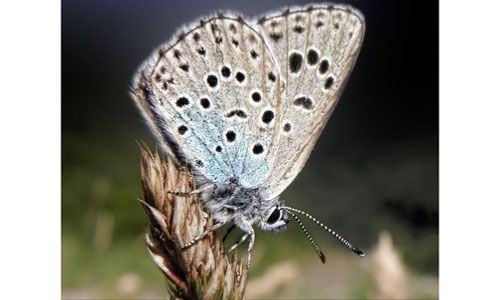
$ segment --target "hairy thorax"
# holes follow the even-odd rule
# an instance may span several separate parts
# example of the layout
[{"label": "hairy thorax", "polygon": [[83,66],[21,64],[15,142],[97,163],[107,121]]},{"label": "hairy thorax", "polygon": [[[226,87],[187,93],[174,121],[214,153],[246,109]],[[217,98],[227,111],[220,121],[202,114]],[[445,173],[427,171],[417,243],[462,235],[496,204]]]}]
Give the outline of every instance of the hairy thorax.
[{"label": "hairy thorax", "polygon": [[237,224],[239,219],[244,219],[252,224],[262,219],[268,209],[277,203],[274,201],[264,200],[260,195],[258,189],[250,189],[242,187],[237,180],[233,180],[229,184],[222,186],[217,186],[204,192],[202,196],[202,199],[206,207],[212,214],[214,219],[220,222],[226,222],[232,219]]}]

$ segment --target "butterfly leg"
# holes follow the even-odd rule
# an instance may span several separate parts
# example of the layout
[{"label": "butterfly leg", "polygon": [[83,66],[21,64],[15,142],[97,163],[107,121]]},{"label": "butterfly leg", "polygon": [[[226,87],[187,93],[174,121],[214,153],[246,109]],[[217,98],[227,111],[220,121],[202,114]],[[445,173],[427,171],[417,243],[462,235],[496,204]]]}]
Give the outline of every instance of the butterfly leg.
[{"label": "butterfly leg", "polygon": [[249,234],[243,234],[245,235],[241,236],[239,240],[224,252],[227,254],[229,253],[238,247],[240,245],[248,238]]},{"label": "butterfly leg", "polygon": [[181,247],[184,250],[190,247],[205,237],[212,232],[218,229],[224,225],[226,223],[221,222],[219,223],[217,223],[210,228],[205,231],[199,235],[195,237],[190,241]]},{"label": "butterfly leg", "polygon": [[249,227],[251,228],[250,239],[248,249],[248,253],[247,268],[249,268],[251,263],[252,253],[254,245],[255,239],[255,232],[251,226]]},{"label": "butterfly leg", "polygon": [[250,222],[243,218],[238,220],[240,225],[242,225],[243,226],[239,226],[245,233],[245,235],[249,235],[250,239],[247,252],[248,250],[247,268],[249,268],[251,263],[253,247],[254,247],[255,237],[255,232]]},{"label": "butterfly leg", "polygon": [[234,223],[227,231],[223,237],[222,241],[224,242],[228,236],[230,232],[236,228],[236,226]]},{"label": "butterfly leg", "polygon": [[172,191],[167,191],[167,193],[172,194],[178,196],[187,196],[196,195],[201,193],[209,189],[214,187],[214,185],[212,184],[207,184],[193,191],[188,192]]}]

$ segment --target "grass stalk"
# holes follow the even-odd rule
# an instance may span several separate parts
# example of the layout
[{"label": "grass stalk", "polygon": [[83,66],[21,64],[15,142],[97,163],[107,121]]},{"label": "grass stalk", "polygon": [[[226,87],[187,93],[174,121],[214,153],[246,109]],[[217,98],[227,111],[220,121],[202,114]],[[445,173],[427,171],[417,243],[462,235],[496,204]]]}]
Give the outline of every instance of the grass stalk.
[{"label": "grass stalk", "polygon": [[186,250],[180,247],[205,230],[212,226],[212,218],[204,211],[202,202],[195,196],[176,196],[166,191],[192,191],[195,187],[194,179],[186,168],[181,168],[171,160],[151,151],[146,147],[141,147],[141,173],[144,196],[141,202],[150,220],[150,225],[145,236],[145,241],[149,252],[154,262],[158,266],[165,276],[167,281],[167,288],[171,299],[242,299],[244,295],[247,275],[246,264],[236,257],[229,257],[224,254],[223,244],[218,232],[213,233]]}]

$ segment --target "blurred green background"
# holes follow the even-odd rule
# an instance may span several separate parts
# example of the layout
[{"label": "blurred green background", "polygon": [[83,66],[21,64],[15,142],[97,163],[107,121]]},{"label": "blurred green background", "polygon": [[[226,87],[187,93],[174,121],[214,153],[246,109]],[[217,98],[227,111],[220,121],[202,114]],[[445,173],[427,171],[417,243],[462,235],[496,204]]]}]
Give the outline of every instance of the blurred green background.
[{"label": "blurred green background", "polygon": [[[282,196],[289,205],[305,210],[322,220],[369,254],[363,260],[344,250],[338,242],[311,224],[306,224],[327,256],[327,264],[321,264],[297,226],[293,223],[286,232],[276,234],[257,232],[255,263],[250,274],[248,296],[252,298],[373,298],[377,297],[422,298],[438,298],[438,4],[434,1],[417,9],[408,2],[394,1],[345,1],[365,13],[367,24],[365,41],[356,66],[342,98],[303,171]],[[162,275],[149,258],[142,239],[148,222],[137,200],[141,195],[138,142],[144,141],[154,148],[155,144],[128,94],[129,84],[135,70],[154,48],[169,38],[180,25],[219,9],[233,9],[251,17],[290,4],[308,4],[303,1],[195,1],[64,0],[62,11],[62,119],[63,123],[62,234],[62,289],[64,298],[72,299],[91,298],[148,299],[165,297],[165,286]]]}]

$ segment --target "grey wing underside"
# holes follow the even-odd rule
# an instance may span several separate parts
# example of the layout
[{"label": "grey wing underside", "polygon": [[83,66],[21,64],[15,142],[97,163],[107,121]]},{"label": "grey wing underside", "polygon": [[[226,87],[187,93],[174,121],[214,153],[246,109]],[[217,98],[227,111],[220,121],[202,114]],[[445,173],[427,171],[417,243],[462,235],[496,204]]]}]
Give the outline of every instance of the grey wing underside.
[{"label": "grey wing underside", "polygon": [[277,125],[280,129],[280,134],[275,137],[274,147],[270,153],[271,173],[262,189],[263,196],[269,199],[276,197],[289,185],[302,169],[327,121],[339,100],[358,55],[364,35],[364,19],[360,12],[348,6],[330,5],[313,5],[306,8],[302,7],[293,8],[263,17],[256,21],[256,26],[264,37],[278,63],[283,84],[282,100],[278,108]]},{"label": "grey wing underside", "polygon": [[[226,183],[236,176],[244,187],[252,188],[259,187],[265,200],[280,194],[299,173],[340,97],[358,54],[364,34],[364,20],[360,13],[347,6],[331,6],[315,5],[308,8],[294,8],[262,18],[250,26],[240,17],[229,15],[219,15],[189,26],[176,40],[160,47],[141,67],[134,82],[133,95],[137,105],[167,152],[180,162],[190,165],[197,174],[211,182]],[[218,84],[215,88],[210,85],[208,76],[216,76]],[[207,109],[201,102],[204,98],[209,100],[211,106]],[[225,77],[222,67],[229,67],[231,75]],[[228,141],[228,131],[234,132],[234,141]],[[237,72],[245,75],[243,81],[238,81]],[[317,55],[316,61],[310,54],[312,49]],[[302,63],[297,64],[298,55]]]},{"label": "grey wing underside", "polygon": [[271,147],[275,121],[264,122],[263,115],[270,111],[274,114],[280,102],[279,85],[279,71],[262,36],[240,17],[221,14],[190,25],[171,42],[161,46],[140,68],[133,83],[132,94],[137,105],[166,152],[179,162],[190,166],[198,177],[210,182],[226,184],[236,177],[244,187],[252,188],[260,185],[269,175],[270,167],[266,158]]}]

